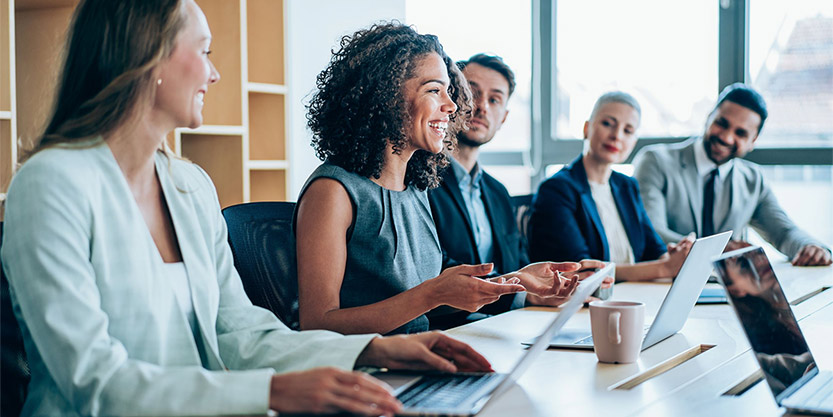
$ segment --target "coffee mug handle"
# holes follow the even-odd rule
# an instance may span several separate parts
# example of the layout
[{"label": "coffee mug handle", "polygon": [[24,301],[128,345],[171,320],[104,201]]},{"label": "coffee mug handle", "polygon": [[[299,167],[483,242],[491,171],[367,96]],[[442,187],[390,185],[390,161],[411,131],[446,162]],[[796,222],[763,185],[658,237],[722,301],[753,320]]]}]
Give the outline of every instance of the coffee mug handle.
[{"label": "coffee mug handle", "polygon": [[608,317],[608,337],[610,342],[617,345],[621,343],[620,324],[621,313],[617,311],[611,313]]}]

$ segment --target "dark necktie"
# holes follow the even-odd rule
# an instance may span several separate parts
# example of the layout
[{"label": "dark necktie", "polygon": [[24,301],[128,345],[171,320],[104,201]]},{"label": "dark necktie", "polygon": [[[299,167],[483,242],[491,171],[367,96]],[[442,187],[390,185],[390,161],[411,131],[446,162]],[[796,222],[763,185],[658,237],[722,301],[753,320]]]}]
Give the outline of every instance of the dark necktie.
[{"label": "dark necktie", "polygon": [[713,216],[715,192],[714,191],[716,178],[718,174],[718,170],[716,167],[708,176],[705,184],[703,198],[702,227],[701,237],[709,236],[715,233]]}]

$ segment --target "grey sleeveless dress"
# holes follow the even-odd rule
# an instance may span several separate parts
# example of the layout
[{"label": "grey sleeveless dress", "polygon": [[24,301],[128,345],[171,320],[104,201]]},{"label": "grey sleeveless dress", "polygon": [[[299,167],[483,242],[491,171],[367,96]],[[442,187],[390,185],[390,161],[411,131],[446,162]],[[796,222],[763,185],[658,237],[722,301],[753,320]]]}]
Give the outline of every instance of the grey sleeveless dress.
[{"label": "grey sleeveless dress", "polygon": [[[368,305],[394,296],[438,275],[441,271],[442,255],[426,192],[419,190],[412,186],[401,192],[386,189],[367,178],[347,171],[340,167],[324,163],[313,172],[302,189],[301,196],[313,181],[320,178],[330,178],[342,183],[353,204],[354,218],[347,234],[347,258],[345,272],[340,294],[340,307],[347,308]],[[422,315],[388,334],[426,332],[429,327],[428,319]]]}]

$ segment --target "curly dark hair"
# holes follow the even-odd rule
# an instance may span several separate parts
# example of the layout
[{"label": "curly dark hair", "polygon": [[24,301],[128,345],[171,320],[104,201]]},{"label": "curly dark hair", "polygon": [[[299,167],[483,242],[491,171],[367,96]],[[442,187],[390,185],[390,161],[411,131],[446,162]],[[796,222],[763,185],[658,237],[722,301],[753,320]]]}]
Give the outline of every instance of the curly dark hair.
[{"label": "curly dark hair", "polygon": [[[453,148],[457,131],[464,128],[466,120],[471,113],[471,93],[462,74],[451,59],[446,55],[436,36],[418,34],[412,27],[396,22],[378,24],[341,38],[339,51],[334,51],[329,66],[318,75],[316,92],[307,107],[308,125],[313,134],[312,145],[320,159],[366,177],[379,178],[384,165],[387,142],[391,143],[395,154],[399,154],[408,142],[407,132],[411,123],[408,106],[403,93],[404,82],[412,77],[415,66],[421,58],[430,53],[437,53],[446,65],[450,81],[449,95],[457,106],[456,112],[451,115],[445,143],[448,150]],[[439,170],[449,164],[444,152],[436,154],[418,149],[409,160],[404,183],[422,190],[439,186]]]}]

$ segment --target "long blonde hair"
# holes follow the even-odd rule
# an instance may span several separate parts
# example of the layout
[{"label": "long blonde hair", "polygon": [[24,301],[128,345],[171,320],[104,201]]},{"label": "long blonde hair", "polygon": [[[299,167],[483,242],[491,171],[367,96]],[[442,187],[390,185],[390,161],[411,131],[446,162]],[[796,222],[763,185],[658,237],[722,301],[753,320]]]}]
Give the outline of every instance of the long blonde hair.
[{"label": "long blonde hair", "polygon": [[27,158],[46,148],[60,144],[87,142],[91,138],[111,132],[132,118],[141,104],[151,102],[154,98],[155,69],[160,62],[172,54],[177,36],[184,26],[185,18],[184,0],[82,0],[74,12],[64,53],[64,61],[49,122],[34,148],[27,154]]}]

